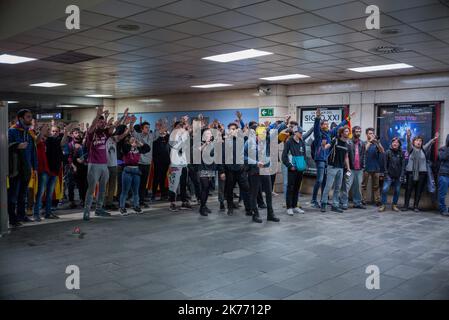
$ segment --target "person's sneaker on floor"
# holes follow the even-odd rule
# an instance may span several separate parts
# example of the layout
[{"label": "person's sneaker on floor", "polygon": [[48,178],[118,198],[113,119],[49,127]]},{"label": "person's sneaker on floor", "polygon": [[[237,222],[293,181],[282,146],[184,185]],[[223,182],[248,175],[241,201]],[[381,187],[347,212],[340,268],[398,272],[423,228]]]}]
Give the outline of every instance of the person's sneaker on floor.
[{"label": "person's sneaker on floor", "polygon": [[248,216],[252,216],[252,214],[251,210],[245,210],[245,215]]},{"label": "person's sneaker on floor", "polygon": [[48,214],[46,214],[45,217],[45,219],[59,219],[59,216],[56,215],[52,213]]},{"label": "person's sneaker on floor", "polygon": [[149,208],[150,207],[149,203],[146,202],[142,202],[141,204],[140,202],[140,206],[143,208]]},{"label": "person's sneaker on floor", "polygon": [[212,213],[212,211],[206,206],[204,206],[204,208],[205,212],[210,213]]},{"label": "person's sneaker on floor", "polygon": [[120,208],[120,214],[123,216],[127,216],[130,214],[128,213],[126,208]]},{"label": "person's sneaker on floor", "polygon": [[257,223],[261,223],[263,222],[259,215],[257,214],[253,214],[252,219],[252,221]]},{"label": "person's sneaker on floor", "polygon": [[110,217],[111,215],[111,214],[102,208],[100,209],[95,210],[95,215],[97,216]]},{"label": "person's sneaker on floor", "polygon": [[421,212],[421,211],[418,207],[414,207],[413,210],[416,214],[417,213]]},{"label": "person's sneaker on floor", "polygon": [[267,215],[267,221],[278,222],[280,222],[280,219],[273,213],[271,213]]},{"label": "person's sneaker on floor", "polygon": [[444,216],[449,216],[449,212],[447,211],[441,211],[440,214]]},{"label": "person's sneaker on floor", "polygon": [[228,216],[232,216],[233,214],[233,208],[228,208],[227,213]]},{"label": "person's sneaker on floor", "polygon": [[78,207],[75,202],[71,202],[69,206],[69,209],[76,209]]},{"label": "person's sneaker on floor", "polygon": [[262,209],[266,209],[267,207],[268,206],[264,203],[261,204],[257,206],[259,207],[257,208]]},{"label": "person's sneaker on floor", "polygon": [[222,211],[223,211],[227,208],[225,208],[225,204],[222,202],[220,202],[220,206],[219,210]]},{"label": "person's sneaker on floor", "polygon": [[332,206],[331,209],[331,211],[338,213],[343,213],[343,210],[341,208],[334,206]]},{"label": "person's sneaker on floor", "polygon": [[177,212],[178,210],[178,209],[175,203],[171,203],[169,209],[169,210],[173,212]]},{"label": "person's sneaker on floor", "polygon": [[272,194],[272,196],[276,197],[280,195],[279,194],[273,191]]},{"label": "person's sneaker on floor", "polygon": [[299,214],[304,214],[305,212],[305,211],[298,207],[297,207],[293,209],[293,212]]},{"label": "person's sneaker on floor", "polygon": [[386,209],[385,205],[381,205],[378,209],[379,212],[384,212]]},{"label": "person's sneaker on floor", "polygon": [[392,210],[395,212],[400,212],[400,210],[397,205],[392,205]]},{"label": "person's sneaker on floor", "polygon": [[15,222],[9,223],[10,227],[14,228],[18,228],[18,227],[22,226],[22,223],[21,223],[17,221]]},{"label": "person's sneaker on floor", "polygon": [[200,207],[199,212],[201,216],[208,216],[208,212],[206,211],[206,207]]},{"label": "person's sneaker on floor", "polygon": [[353,208],[356,209],[366,209],[366,206],[362,204],[357,204],[359,205],[354,205]]},{"label": "person's sneaker on floor", "polygon": [[287,213],[289,216],[293,216],[294,214],[294,213],[293,209],[289,208],[288,210],[287,208]]},{"label": "person's sneaker on floor", "polygon": [[41,215],[34,215],[34,221],[37,222],[41,222],[42,220],[40,216]]},{"label": "person's sneaker on floor", "polygon": [[322,212],[326,212],[327,204],[323,204],[325,203],[321,204],[320,212],[321,211]]},{"label": "person's sneaker on floor", "polygon": [[183,202],[181,205],[181,210],[191,210],[192,208],[191,204],[188,202]]},{"label": "person's sneaker on floor", "polygon": [[140,207],[137,207],[133,208],[134,212],[138,214],[142,214],[143,212],[141,208]]},{"label": "person's sneaker on floor", "polygon": [[408,207],[405,207],[405,206],[400,209],[403,213],[404,212],[412,210]]},{"label": "person's sneaker on floor", "polygon": [[24,216],[21,220],[21,221],[26,223],[30,222],[34,222],[35,221],[27,216]]},{"label": "person's sneaker on floor", "polygon": [[311,202],[311,207],[316,209],[320,209],[321,207],[318,202]]},{"label": "person's sneaker on floor", "polygon": [[83,220],[85,221],[89,221],[90,219],[90,213],[88,212],[84,212],[83,215]]}]

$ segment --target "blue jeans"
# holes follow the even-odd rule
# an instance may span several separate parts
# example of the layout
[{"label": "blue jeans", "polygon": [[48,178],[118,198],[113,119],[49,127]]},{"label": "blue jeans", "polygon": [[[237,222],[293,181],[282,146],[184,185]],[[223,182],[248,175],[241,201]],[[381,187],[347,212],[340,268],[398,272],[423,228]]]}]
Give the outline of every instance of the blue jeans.
[{"label": "blue jeans", "polygon": [[[326,182],[326,162],[322,161],[316,161],[317,175],[315,184],[313,188],[313,193],[311,202],[313,203],[317,203],[317,197],[319,189],[321,188],[321,194],[323,194],[325,188]],[[327,198],[326,201],[327,203]]]},{"label": "blue jeans", "polygon": [[438,190],[439,206],[440,212],[445,213],[449,212],[446,206],[445,200],[449,186],[449,177],[447,176],[439,176],[438,179]]},{"label": "blue jeans", "polygon": [[45,191],[46,197],[46,205],[45,216],[49,216],[51,213],[51,209],[54,189],[55,187],[57,176],[52,176],[44,172],[39,174],[38,179],[38,188],[36,198],[36,202],[34,208],[34,217],[40,217],[40,212],[42,205],[42,197]]},{"label": "blue jeans", "polygon": [[351,176],[344,175],[343,182],[340,199],[341,206],[347,208],[349,201],[349,191],[352,191],[353,202],[355,206],[360,206],[362,200],[361,189],[361,185],[363,178],[363,170],[351,170]]},{"label": "blue jeans", "polygon": [[382,193],[381,197],[381,201],[384,206],[387,202],[387,195],[391,185],[392,186],[393,186],[394,193],[393,197],[393,201],[392,203],[393,205],[397,205],[400,193],[401,184],[400,179],[401,178],[392,178],[387,175],[384,180],[383,185]]},{"label": "blue jeans", "polygon": [[327,171],[326,184],[324,190],[322,194],[321,204],[327,206],[329,193],[331,188],[333,187],[333,202],[332,206],[339,207],[339,194],[342,186],[343,178],[343,168],[337,168],[332,166],[328,166]]},{"label": "blue jeans", "polygon": [[120,197],[120,208],[125,208],[125,204],[128,193],[132,188],[133,198],[133,204],[134,208],[139,208],[139,199],[140,175],[140,171],[138,167],[134,168],[130,167],[125,167],[122,174],[122,191]]}]

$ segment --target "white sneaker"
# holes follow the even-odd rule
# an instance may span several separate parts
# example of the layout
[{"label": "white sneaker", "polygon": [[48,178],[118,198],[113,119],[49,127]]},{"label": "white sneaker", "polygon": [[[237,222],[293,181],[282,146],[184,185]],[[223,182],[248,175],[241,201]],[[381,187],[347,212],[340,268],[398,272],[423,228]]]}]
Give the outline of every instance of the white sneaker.
[{"label": "white sneaker", "polygon": [[304,214],[306,212],[300,208],[296,207],[298,208],[295,208],[293,209],[294,213],[300,214]]},{"label": "white sneaker", "polygon": [[293,209],[287,209],[287,214],[291,216],[295,215],[294,214],[294,213]]}]

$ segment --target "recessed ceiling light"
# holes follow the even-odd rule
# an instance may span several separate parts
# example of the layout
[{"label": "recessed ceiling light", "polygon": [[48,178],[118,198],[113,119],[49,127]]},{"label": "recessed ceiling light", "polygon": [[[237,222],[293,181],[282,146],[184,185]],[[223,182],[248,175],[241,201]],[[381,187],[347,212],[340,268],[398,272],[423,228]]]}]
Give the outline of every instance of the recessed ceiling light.
[{"label": "recessed ceiling light", "polygon": [[15,104],[19,103],[19,101],[7,101],[8,104]]},{"label": "recessed ceiling light", "polygon": [[193,88],[202,88],[206,89],[207,88],[212,88],[225,87],[234,86],[231,84],[227,84],[218,83],[214,84],[200,85],[190,86]]},{"label": "recessed ceiling light", "polygon": [[1,56],[0,54],[0,63],[7,64],[16,64],[32,61],[34,61],[38,59],[19,56],[6,54],[2,54]]},{"label": "recessed ceiling light", "polygon": [[269,55],[274,54],[270,52],[269,52],[252,49],[248,49],[250,50],[246,50],[230,53],[212,56],[203,58],[203,59],[208,60],[219,62],[229,62],[247,59],[252,58]]},{"label": "recessed ceiling light", "polygon": [[261,80],[272,81],[288,80],[304,78],[309,78],[310,76],[299,74],[291,74],[289,75],[274,76],[272,77],[260,78]]},{"label": "recessed ceiling light", "polygon": [[143,100],[138,100],[139,102],[148,103],[159,103],[163,101],[159,99],[141,99]]},{"label": "recessed ceiling light", "polygon": [[30,86],[41,87],[51,88],[52,87],[64,86],[67,84],[59,83],[45,82],[41,82],[43,83],[30,84]]},{"label": "recessed ceiling light", "polygon": [[112,97],[112,95],[102,94],[92,94],[90,95],[86,95],[86,97],[99,98]]},{"label": "recessed ceiling light", "polygon": [[349,70],[357,72],[369,72],[378,71],[391,70],[407,68],[413,68],[413,66],[403,63],[397,63],[399,64],[394,64],[382,65],[365,67],[351,68],[347,69]]}]

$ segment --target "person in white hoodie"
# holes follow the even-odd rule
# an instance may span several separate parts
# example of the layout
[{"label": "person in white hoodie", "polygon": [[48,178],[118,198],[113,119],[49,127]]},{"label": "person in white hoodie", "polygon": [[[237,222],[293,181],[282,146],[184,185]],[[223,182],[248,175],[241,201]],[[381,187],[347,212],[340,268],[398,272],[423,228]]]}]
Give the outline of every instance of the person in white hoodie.
[{"label": "person in white hoodie", "polygon": [[147,187],[150,171],[152,159],[153,143],[155,139],[154,133],[150,131],[150,125],[147,121],[140,124],[140,132],[133,131],[133,136],[142,144],[148,145],[150,148],[148,152],[141,155],[139,162],[139,168],[141,173],[141,177],[139,191],[140,206],[144,208],[148,208],[148,204],[144,201],[147,196]]},{"label": "person in white hoodie", "polygon": [[181,209],[191,209],[187,196],[187,152],[189,152],[189,145],[190,139],[189,132],[183,127],[185,126],[181,121],[176,121],[173,126],[173,130],[170,135],[169,144],[171,149],[170,154],[169,181],[169,191],[170,211],[178,211],[176,204],[177,192],[179,186],[180,188],[180,195],[182,203]]}]

